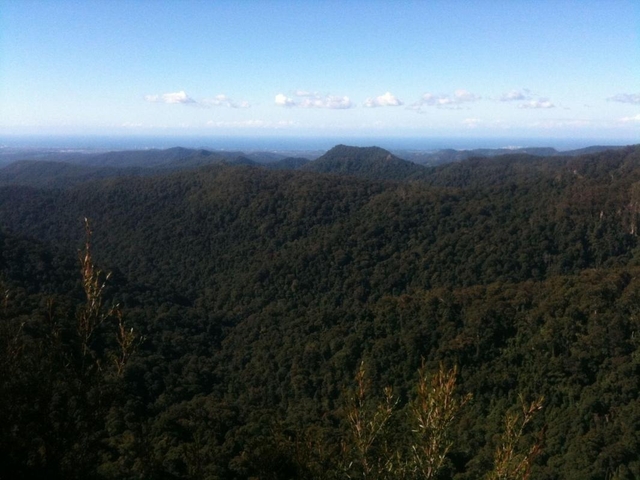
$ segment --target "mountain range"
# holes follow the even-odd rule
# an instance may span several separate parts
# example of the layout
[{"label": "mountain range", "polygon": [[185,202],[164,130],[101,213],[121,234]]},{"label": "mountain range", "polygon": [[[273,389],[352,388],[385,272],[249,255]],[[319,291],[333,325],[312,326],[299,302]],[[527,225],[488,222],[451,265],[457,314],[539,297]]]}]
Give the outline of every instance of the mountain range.
[{"label": "mountain range", "polygon": [[402,180],[424,178],[429,172],[423,167],[458,162],[472,158],[512,157],[519,154],[540,157],[577,156],[588,153],[596,153],[612,148],[596,146],[563,152],[548,148],[483,149],[460,151],[450,149],[433,152],[418,152],[400,151],[398,155],[378,147],[353,147],[337,145],[322,155],[312,160],[307,157],[289,157],[275,153],[265,152],[215,151],[177,147],[164,150],[140,150],[91,153],[54,150],[19,150],[0,151],[0,164],[5,163],[4,167],[0,168],[0,185],[19,184],[36,186],[63,187],[95,179],[132,175],[143,176],[213,164],[243,165],[282,170],[298,169],[323,173],[345,174],[379,179]]}]

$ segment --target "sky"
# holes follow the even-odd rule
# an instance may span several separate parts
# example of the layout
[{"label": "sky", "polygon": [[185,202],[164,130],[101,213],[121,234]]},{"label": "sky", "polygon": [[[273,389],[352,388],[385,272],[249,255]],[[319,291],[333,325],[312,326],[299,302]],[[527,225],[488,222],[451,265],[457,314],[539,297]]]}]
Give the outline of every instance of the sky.
[{"label": "sky", "polygon": [[320,136],[387,137],[564,138],[609,139],[640,143],[640,0],[594,0],[356,1],[147,0],[63,1],[0,0],[0,134],[259,136],[307,137]]}]

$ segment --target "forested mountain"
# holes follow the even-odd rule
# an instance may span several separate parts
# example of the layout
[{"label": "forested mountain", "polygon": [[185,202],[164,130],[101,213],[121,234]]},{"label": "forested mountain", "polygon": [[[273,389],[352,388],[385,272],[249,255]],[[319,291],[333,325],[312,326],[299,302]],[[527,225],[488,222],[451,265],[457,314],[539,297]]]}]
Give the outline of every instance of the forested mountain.
[{"label": "forested mountain", "polygon": [[322,156],[301,168],[305,170],[324,173],[334,173],[348,175],[354,175],[374,179],[388,179],[392,180],[403,179],[422,175],[425,169],[413,163],[399,158],[393,155],[388,151],[378,147],[353,147],[342,145],[338,145],[327,152]]},{"label": "forested mountain", "polygon": [[[0,187],[0,270],[4,284],[0,354],[0,421],[9,427],[0,431],[0,478],[426,478],[410,467],[413,413],[419,393],[417,370],[458,367],[457,397],[472,394],[448,430],[452,444],[437,478],[477,479],[496,471],[506,415],[519,409],[519,395],[529,402],[544,395],[543,405],[520,438],[518,462],[533,444],[531,479],[628,479],[640,477],[640,270],[637,232],[640,209],[640,146],[578,156],[542,158],[524,154],[470,160],[429,168],[401,160],[384,149],[337,146],[321,158],[296,169],[277,170],[217,161],[197,168],[83,181],[78,169],[64,172],[78,180],[64,189],[49,189],[45,175],[36,183]],[[354,378],[362,362],[371,384],[370,395],[382,401],[384,386],[393,387],[393,414],[364,452],[355,447],[353,405]],[[91,220],[91,255],[87,255],[83,218]],[[112,275],[107,279],[88,266],[87,258]],[[358,404],[362,415],[376,407],[368,401]],[[51,166],[53,176],[70,167]],[[82,247],[82,277],[76,254]],[[386,467],[366,462],[386,458]]]}]

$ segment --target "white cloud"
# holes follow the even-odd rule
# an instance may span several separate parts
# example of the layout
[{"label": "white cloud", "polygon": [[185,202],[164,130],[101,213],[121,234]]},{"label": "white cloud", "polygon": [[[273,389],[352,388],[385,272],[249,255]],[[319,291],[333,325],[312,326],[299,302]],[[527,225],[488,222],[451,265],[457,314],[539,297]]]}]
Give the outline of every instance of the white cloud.
[{"label": "white cloud", "polygon": [[316,108],[339,109],[348,109],[354,106],[348,96],[335,96],[329,95],[324,97],[313,96],[309,96],[309,98],[305,98],[299,105],[304,108]]},{"label": "white cloud", "polygon": [[555,105],[547,99],[538,99],[534,100],[531,100],[525,103],[519,104],[517,108],[524,109],[546,109],[555,108]]},{"label": "white cloud", "polygon": [[439,94],[425,93],[418,102],[416,102],[407,108],[422,114],[422,106],[434,106],[438,108],[454,109],[455,110],[464,108],[461,105],[465,103],[475,102],[483,98],[464,89],[458,89],[452,94]]},{"label": "white cloud", "polygon": [[363,104],[363,106],[371,108],[377,107],[390,106],[398,106],[403,105],[403,102],[395,96],[389,92],[384,93],[386,94],[373,98],[368,98]]},{"label": "white cloud", "polygon": [[512,90],[506,93],[502,94],[499,100],[502,102],[518,101],[529,100],[532,98],[529,89],[524,89],[522,90]]},{"label": "white cloud", "polygon": [[251,106],[248,101],[236,102],[224,94],[216,95],[213,99],[204,99],[201,103],[206,106],[222,106],[232,108],[248,108]]},{"label": "white cloud", "polygon": [[460,89],[455,91],[453,97],[456,103],[473,102],[481,99],[481,97],[471,93],[464,89]]},{"label": "white cloud", "polygon": [[317,93],[299,90],[295,92],[294,96],[299,98],[302,100],[296,100],[283,94],[276,95],[275,100],[276,105],[287,107],[314,108],[335,109],[347,109],[355,107],[353,103],[347,96],[321,95]]},{"label": "white cloud", "polygon": [[277,94],[275,97],[275,101],[276,105],[287,107],[292,107],[296,106],[296,102],[291,98],[286,96],[283,94]]},{"label": "white cloud", "polygon": [[148,95],[144,97],[146,101],[154,103],[179,104],[192,105],[207,108],[218,106],[222,106],[232,108],[248,108],[251,106],[248,101],[236,102],[227,96],[223,94],[218,95],[211,99],[205,99],[198,101],[189,96],[183,91],[172,93],[167,93],[160,95]]},{"label": "white cloud", "polygon": [[445,95],[436,95],[429,93],[423,95],[421,99],[418,103],[421,105],[436,106],[440,107],[450,105],[455,103],[453,97]]},{"label": "white cloud", "polygon": [[612,101],[624,103],[636,104],[640,104],[640,94],[633,94],[624,93],[618,94],[607,98],[608,101]]},{"label": "white cloud", "polygon": [[167,93],[160,95],[149,95],[145,96],[145,100],[149,102],[157,103],[178,104],[194,104],[197,102],[190,97],[183,91],[172,93]]},{"label": "white cloud", "polygon": [[[556,108],[556,105],[554,104],[547,98],[540,97],[534,94],[528,89],[516,90],[514,89],[501,95],[498,100],[502,102],[512,102],[519,101],[518,108],[523,109],[545,109]],[[567,111],[570,108],[564,107]]]},{"label": "white cloud", "polygon": [[181,104],[195,103],[195,100],[188,96],[184,91],[173,93],[169,93],[162,95],[163,101],[166,103],[174,104],[172,103]]},{"label": "white cloud", "polygon": [[620,119],[620,122],[627,123],[640,122],[640,114],[637,114],[637,115],[630,117],[624,117]]}]

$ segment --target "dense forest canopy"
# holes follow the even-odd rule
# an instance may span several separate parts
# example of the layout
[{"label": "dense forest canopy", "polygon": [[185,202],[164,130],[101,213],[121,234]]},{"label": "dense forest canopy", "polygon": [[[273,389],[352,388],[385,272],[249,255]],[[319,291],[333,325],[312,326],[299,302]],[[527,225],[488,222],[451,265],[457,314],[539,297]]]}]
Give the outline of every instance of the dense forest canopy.
[{"label": "dense forest canopy", "polygon": [[[103,153],[104,164],[34,161],[11,164],[0,171],[0,269],[3,286],[0,371],[0,478],[440,478],[473,479],[496,475],[505,421],[523,403],[545,398],[519,439],[518,449],[538,448],[530,468],[531,479],[628,479],[640,477],[640,253],[637,234],[640,211],[640,146],[538,157],[535,151],[463,160],[428,168],[402,159],[383,149],[340,146],[317,159],[277,158],[263,164],[243,155],[224,158],[204,150],[151,151],[131,158]],[[447,431],[451,442],[435,477],[405,466],[401,476],[367,462],[367,456],[384,459],[388,448],[407,459],[421,375],[455,367],[460,408]],[[392,387],[393,412],[365,455],[354,447],[351,397],[361,364],[371,385],[360,411],[384,402],[384,387]],[[90,242],[82,219],[90,219]]]}]

